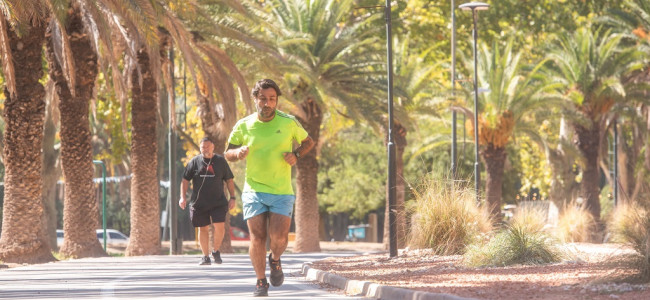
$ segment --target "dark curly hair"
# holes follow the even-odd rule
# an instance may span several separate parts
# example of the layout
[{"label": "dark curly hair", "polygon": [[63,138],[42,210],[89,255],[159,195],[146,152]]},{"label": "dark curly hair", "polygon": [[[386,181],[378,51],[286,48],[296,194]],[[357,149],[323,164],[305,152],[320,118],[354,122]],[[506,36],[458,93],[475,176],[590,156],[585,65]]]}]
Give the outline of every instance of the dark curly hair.
[{"label": "dark curly hair", "polygon": [[260,91],[264,89],[271,88],[273,88],[276,92],[278,97],[282,95],[282,94],[279,87],[278,86],[273,80],[269,79],[263,79],[256,82],[256,83],[252,90],[252,95],[255,99],[258,96]]}]

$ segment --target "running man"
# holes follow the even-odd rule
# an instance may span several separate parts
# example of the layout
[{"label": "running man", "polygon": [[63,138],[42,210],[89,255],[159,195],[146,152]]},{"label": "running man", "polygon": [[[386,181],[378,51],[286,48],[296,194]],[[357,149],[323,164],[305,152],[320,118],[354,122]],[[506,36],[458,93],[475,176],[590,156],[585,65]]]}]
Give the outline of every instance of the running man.
[{"label": "running man", "polygon": [[[276,109],[281,92],[277,84],[268,78],[257,82],[252,90],[257,112],[238,121],[230,135],[228,148],[224,155],[229,162],[247,159],[246,168],[245,183],[242,195],[244,218],[247,222],[251,236],[249,254],[257,279],[254,296],[268,296],[269,284],[266,277],[266,247],[267,234],[270,238],[271,251],[268,255],[270,270],[270,285],[281,286],[284,280],[280,258],[288,245],[288,234],[290,226],[295,196],[291,182],[291,167],[296,164],[297,160],[313,148],[314,142],[296,119],[292,116]],[[294,143],[300,144],[294,151],[293,147]]]}]

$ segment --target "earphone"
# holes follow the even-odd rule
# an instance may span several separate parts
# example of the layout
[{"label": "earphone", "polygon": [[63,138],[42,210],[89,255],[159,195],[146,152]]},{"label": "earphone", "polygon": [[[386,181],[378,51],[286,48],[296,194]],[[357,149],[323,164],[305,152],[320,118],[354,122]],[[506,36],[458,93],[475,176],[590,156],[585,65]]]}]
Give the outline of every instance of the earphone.
[{"label": "earphone", "polygon": [[[197,192],[197,196],[195,200],[196,201],[198,201],[200,194],[200,192],[204,184],[206,177],[207,179],[208,168],[211,164],[211,161],[214,156],[214,154],[213,154],[206,166],[206,171],[203,177],[202,183],[201,184]],[[205,164],[204,159],[206,158],[202,155],[204,154],[201,154],[201,162]]]}]

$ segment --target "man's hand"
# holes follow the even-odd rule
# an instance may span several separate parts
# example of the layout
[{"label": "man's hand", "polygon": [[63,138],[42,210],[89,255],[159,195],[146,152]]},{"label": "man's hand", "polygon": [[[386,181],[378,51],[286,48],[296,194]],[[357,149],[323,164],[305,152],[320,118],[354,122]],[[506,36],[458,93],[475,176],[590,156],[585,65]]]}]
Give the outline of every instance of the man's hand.
[{"label": "man's hand", "polygon": [[240,161],[241,160],[246,158],[249,152],[249,148],[247,146],[243,146],[239,148],[238,147],[237,157]]},{"label": "man's hand", "polygon": [[231,210],[235,207],[236,203],[235,199],[231,199],[229,200],[228,209]]},{"label": "man's hand", "polygon": [[179,204],[180,208],[184,210],[186,206],[187,203],[185,198],[181,198],[179,201]]},{"label": "man's hand", "polygon": [[289,165],[293,166],[296,164],[297,160],[297,158],[293,152],[285,152],[283,153],[284,159]]}]

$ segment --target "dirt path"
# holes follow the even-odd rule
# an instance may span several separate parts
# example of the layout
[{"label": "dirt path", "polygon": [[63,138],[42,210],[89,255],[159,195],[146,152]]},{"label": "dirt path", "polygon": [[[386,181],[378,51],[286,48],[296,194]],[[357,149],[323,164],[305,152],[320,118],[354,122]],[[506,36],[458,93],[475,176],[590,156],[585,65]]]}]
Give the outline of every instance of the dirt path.
[{"label": "dirt path", "polygon": [[461,265],[462,256],[437,256],[426,250],[401,250],[398,257],[390,259],[386,253],[324,260],[312,264],[313,268],[336,274],[351,279],[370,281],[386,285],[401,287],[430,292],[450,294],[480,299],[650,299],[650,290],[648,284],[621,283],[619,279],[633,276],[636,272],[630,263],[629,257],[634,252],[626,247],[614,244],[585,244],[568,244],[567,249],[572,255],[572,259],[556,264],[537,266],[516,266],[497,268],[468,268]]}]

